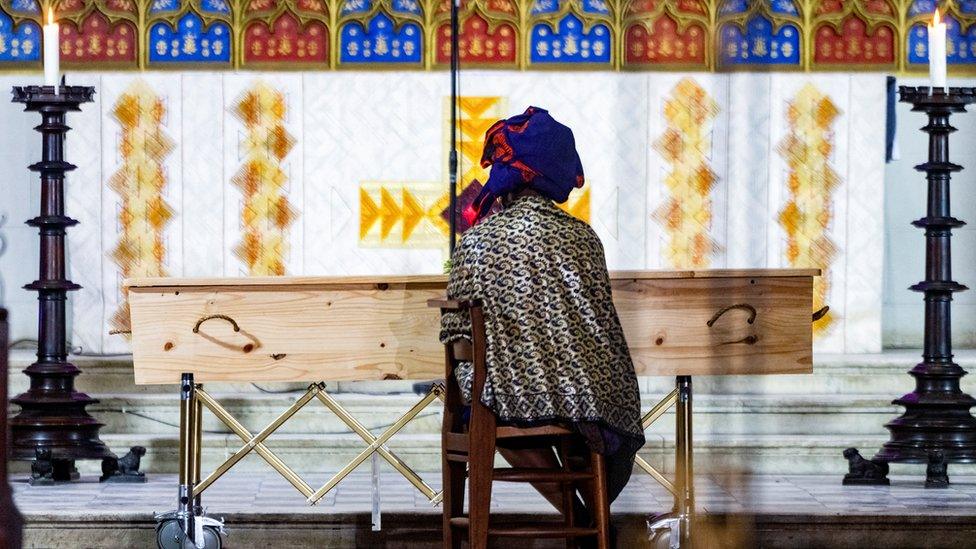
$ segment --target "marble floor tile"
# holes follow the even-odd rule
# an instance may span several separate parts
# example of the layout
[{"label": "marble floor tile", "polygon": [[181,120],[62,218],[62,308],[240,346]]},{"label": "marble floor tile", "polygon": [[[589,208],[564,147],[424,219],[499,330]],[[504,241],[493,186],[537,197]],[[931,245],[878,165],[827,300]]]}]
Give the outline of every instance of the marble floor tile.
[{"label": "marble floor tile", "polygon": [[[918,479],[892,479],[892,486],[841,486],[839,477],[824,475],[778,475],[774,476],[704,476],[696,478],[696,500],[699,511],[707,513],[814,514],[832,515],[847,514],[972,514],[976,508],[976,477],[954,477],[952,486],[943,490],[925,489]],[[372,505],[372,479],[367,472],[354,472],[314,506],[309,505],[301,494],[275,473],[239,473],[232,470],[205,491],[202,502],[212,514],[233,513],[290,513],[311,515],[331,512],[368,513]],[[176,507],[176,475],[150,475],[145,484],[101,484],[94,477],[72,484],[53,486],[31,486],[18,477],[10,478],[14,496],[20,511],[28,517],[53,512],[72,514],[122,512],[149,515]],[[650,477],[637,473],[613,505],[613,513],[656,513],[668,510],[672,504],[670,494]],[[395,472],[385,471],[381,477],[381,508],[384,512],[441,513],[440,509]],[[496,512],[554,513],[552,507],[528,486],[511,483],[496,483],[491,508]],[[325,483],[332,475],[318,474],[305,479],[314,489]],[[425,479],[433,489],[438,490],[440,479],[436,473],[427,473]]]}]

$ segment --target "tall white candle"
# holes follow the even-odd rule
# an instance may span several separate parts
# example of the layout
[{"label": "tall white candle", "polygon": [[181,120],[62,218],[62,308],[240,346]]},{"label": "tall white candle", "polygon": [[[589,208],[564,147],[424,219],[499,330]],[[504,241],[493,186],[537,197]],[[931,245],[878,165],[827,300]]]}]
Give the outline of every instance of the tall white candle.
[{"label": "tall white candle", "polygon": [[928,53],[931,85],[933,89],[938,87],[947,88],[947,80],[946,23],[940,19],[940,15],[938,9],[936,9],[932,23],[928,25]]},{"label": "tall white candle", "polygon": [[55,94],[58,94],[58,82],[60,74],[59,63],[59,26],[54,20],[53,8],[49,8],[48,11],[47,23],[43,26],[43,54],[45,85],[55,86]]}]

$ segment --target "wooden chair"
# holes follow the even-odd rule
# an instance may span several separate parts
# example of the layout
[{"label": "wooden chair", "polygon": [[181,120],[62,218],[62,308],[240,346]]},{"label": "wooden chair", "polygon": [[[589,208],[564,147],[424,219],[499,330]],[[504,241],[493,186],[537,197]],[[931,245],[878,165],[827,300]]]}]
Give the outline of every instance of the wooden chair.
[{"label": "wooden chair", "polygon": [[[578,538],[595,537],[599,549],[609,548],[609,506],[603,455],[591,451],[589,463],[583,470],[571,468],[567,458],[567,450],[576,432],[556,425],[525,428],[497,425],[495,414],[476,397],[472,398],[470,421],[463,420],[463,403],[454,371],[459,362],[473,362],[472,396],[482,394],[487,375],[485,326],[481,303],[477,301],[430,300],[429,305],[445,311],[469,311],[472,325],[471,342],[456,342],[446,346],[446,395],[442,434],[443,502],[443,536],[445,548],[458,548],[466,533],[471,549],[485,549],[490,537],[566,538],[568,547],[574,547]],[[562,523],[551,522],[521,523],[517,526],[504,527],[490,524],[490,506],[493,481],[522,482],[547,482],[560,484],[565,512]],[[562,468],[494,468],[496,441],[519,438],[528,445],[538,441],[540,447],[557,446]],[[594,526],[574,524],[573,504],[577,487],[582,489],[585,501],[593,502]],[[466,476],[469,480],[468,516],[464,516],[464,497]]]}]

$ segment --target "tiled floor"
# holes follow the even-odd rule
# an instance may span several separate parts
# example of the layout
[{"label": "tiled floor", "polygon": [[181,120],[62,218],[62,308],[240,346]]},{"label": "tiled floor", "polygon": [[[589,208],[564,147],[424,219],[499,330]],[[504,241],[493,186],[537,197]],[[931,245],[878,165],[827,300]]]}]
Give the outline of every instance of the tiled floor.
[{"label": "tiled floor", "polygon": [[[890,487],[846,487],[841,485],[839,476],[798,475],[794,476],[704,476],[695,480],[698,512],[717,514],[730,513],[840,515],[862,514],[879,515],[971,515],[976,513],[976,477],[955,476],[951,487],[943,490],[924,489],[921,477],[893,477]],[[146,484],[100,484],[94,476],[71,484],[55,486],[30,486],[21,478],[11,477],[17,506],[27,518],[54,515],[98,516],[103,519],[143,518],[175,508],[176,475],[150,475]],[[204,493],[203,500],[210,514],[271,514],[368,513],[371,508],[370,476],[364,473],[353,473],[315,506],[308,506],[302,496],[284,480],[272,472],[255,474],[231,471]],[[613,513],[636,514],[661,512],[670,509],[671,499],[668,493],[647,476],[635,473],[632,481],[614,504]],[[382,475],[381,504],[383,513],[439,513],[441,509],[430,504],[424,496],[393,471]],[[547,513],[552,509],[532,490],[518,484],[496,483],[492,509],[497,512],[528,513]],[[315,488],[329,480],[324,474],[305,478]],[[424,476],[435,489],[440,485],[436,472]]]}]

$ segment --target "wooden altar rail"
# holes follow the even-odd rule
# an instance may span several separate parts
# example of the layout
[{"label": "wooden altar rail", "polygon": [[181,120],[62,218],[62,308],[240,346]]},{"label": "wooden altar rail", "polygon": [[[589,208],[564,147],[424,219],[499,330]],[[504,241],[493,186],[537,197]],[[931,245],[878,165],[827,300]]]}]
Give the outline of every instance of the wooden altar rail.
[{"label": "wooden altar rail", "polygon": [[[200,536],[200,524],[213,520],[202,516],[201,494],[246,455],[255,451],[313,504],[368,458],[381,456],[435,504],[441,495],[384,445],[433,401],[443,397],[443,387],[435,382],[429,393],[376,437],[324,391],[324,381],[375,380],[435,380],[443,375],[443,347],[438,340],[440,314],[426,302],[445,296],[446,276],[372,276],[368,277],[291,277],[199,279],[151,278],[127,280],[136,384],[181,383],[181,462],[178,510],[164,517],[179,520],[188,536]],[[691,375],[799,374],[812,372],[812,340],[811,317],[814,269],[747,269],[694,271],[632,271],[612,273],[613,297],[638,375],[675,375],[677,387],[642,418],[645,429],[674,405],[676,409],[676,475],[672,482],[639,456],[636,464],[675,495],[675,511],[654,524],[686,541],[694,508],[691,432]],[[319,400],[365,442],[364,450],[316,491],[265,446],[264,441],[311,400]],[[311,382],[306,392],[275,421],[254,435],[203,389],[202,382]],[[203,406],[213,412],[244,444],[203,480],[199,474]]]}]

